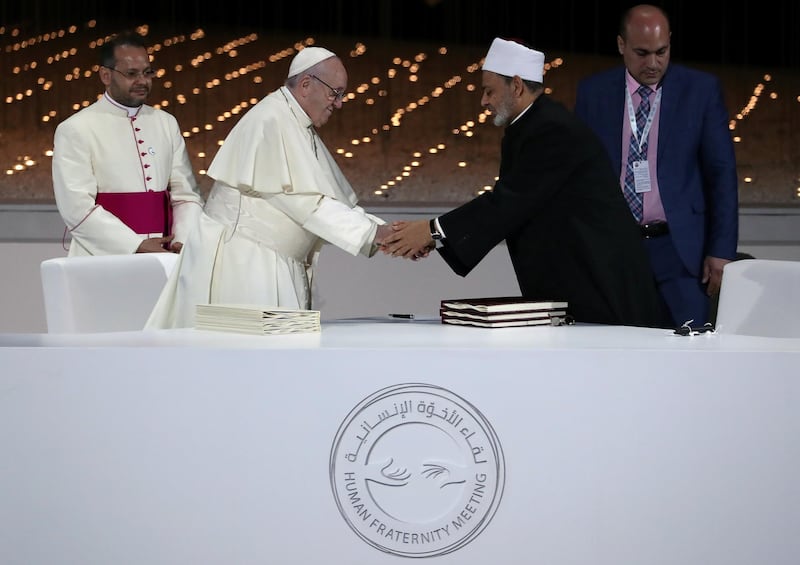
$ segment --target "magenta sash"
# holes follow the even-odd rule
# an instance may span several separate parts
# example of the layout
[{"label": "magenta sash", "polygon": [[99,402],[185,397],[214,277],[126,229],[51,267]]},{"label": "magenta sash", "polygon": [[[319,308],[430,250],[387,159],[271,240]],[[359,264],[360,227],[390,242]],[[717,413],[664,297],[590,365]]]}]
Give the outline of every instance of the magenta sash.
[{"label": "magenta sash", "polygon": [[172,210],[169,190],[154,192],[155,191],[123,193],[109,192],[97,193],[96,203],[117,217],[135,232],[139,234],[145,234],[162,233],[165,237],[171,233],[172,223]]}]

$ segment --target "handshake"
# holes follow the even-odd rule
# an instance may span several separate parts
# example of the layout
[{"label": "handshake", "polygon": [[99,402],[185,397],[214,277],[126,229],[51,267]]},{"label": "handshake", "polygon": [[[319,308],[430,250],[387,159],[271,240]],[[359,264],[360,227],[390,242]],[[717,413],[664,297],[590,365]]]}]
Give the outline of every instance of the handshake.
[{"label": "handshake", "polygon": [[384,254],[413,260],[417,260],[428,256],[435,247],[435,243],[431,235],[430,224],[428,220],[417,220],[413,221],[399,220],[389,224],[379,225],[375,237],[375,244],[382,250]]}]

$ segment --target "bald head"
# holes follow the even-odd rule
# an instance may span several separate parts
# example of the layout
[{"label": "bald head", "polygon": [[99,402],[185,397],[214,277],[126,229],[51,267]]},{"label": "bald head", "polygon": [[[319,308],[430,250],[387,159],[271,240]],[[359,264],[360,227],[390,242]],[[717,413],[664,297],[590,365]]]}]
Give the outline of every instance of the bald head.
[{"label": "bald head", "polygon": [[665,11],[656,6],[645,4],[641,4],[628,9],[623,15],[620,22],[619,35],[624,39],[628,38],[632,28],[638,30],[660,28],[669,36],[670,34],[670,26],[668,17]]}]

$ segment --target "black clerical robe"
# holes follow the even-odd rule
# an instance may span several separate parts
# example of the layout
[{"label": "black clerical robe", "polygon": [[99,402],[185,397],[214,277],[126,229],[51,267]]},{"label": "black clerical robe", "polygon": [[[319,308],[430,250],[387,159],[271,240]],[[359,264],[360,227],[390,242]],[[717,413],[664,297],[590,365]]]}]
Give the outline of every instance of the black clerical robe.
[{"label": "black clerical robe", "polygon": [[517,121],[507,126],[502,142],[499,178],[492,190],[441,216],[439,220],[446,237],[439,252],[454,272],[465,277],[493,247],[505,239],[522,296],[534,300],[567,300],[569,311],[578,322],[659,327],[667,325],[639,229],[628,208],[606,152],[594,133],[561,104],[541,95]]}]

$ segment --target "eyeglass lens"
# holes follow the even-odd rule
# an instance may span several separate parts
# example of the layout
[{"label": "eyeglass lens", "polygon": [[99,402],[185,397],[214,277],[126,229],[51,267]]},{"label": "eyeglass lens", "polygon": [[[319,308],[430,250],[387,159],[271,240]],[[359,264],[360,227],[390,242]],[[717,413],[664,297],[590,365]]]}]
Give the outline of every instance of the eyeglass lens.
[{"label": "eyeglass lens", "polygon": [[141,71],[134,69],[129,69],[126,71],[121,71],[113,67],[106,67],[118,73],[126,78],[130,80],[134,80],[138,78],[143,78],[150,79],[154,77],[157,72],[152,69],[146,69]]},{"label": "eyeglass lens", "polygon": [[330,89],[329,97],[336,100],[342,100],[345,95],[343,89],[338,89],[334,88],[330,85],[315,75],[312,74],[311,77],[318,81],[325,86]]}]

